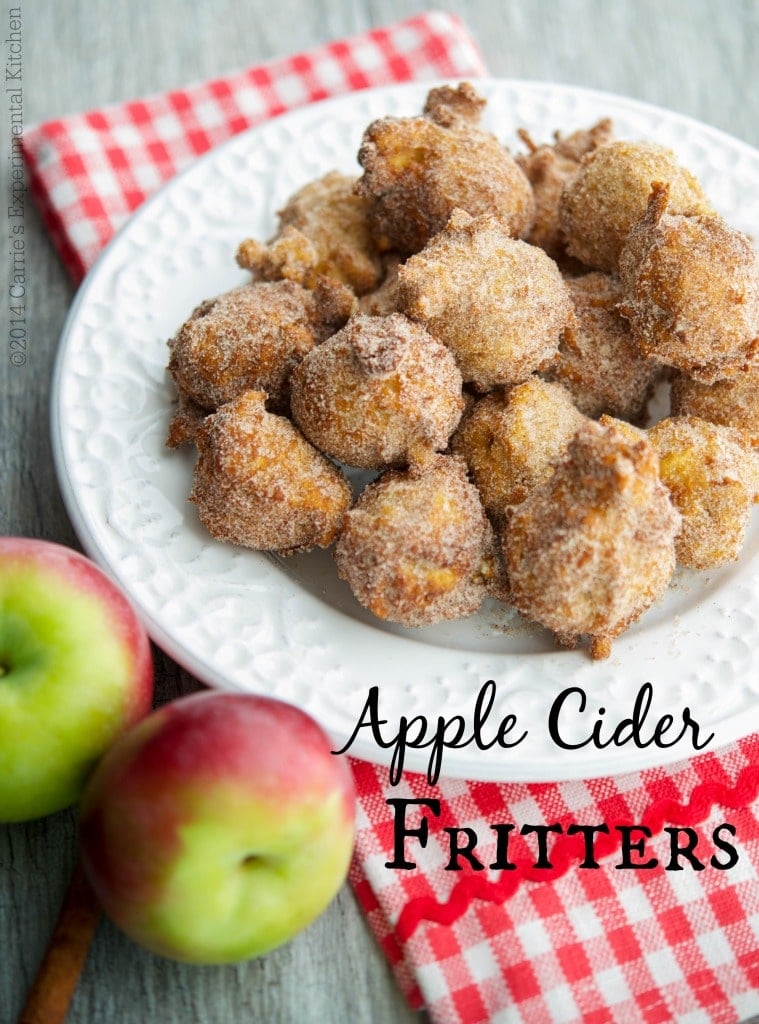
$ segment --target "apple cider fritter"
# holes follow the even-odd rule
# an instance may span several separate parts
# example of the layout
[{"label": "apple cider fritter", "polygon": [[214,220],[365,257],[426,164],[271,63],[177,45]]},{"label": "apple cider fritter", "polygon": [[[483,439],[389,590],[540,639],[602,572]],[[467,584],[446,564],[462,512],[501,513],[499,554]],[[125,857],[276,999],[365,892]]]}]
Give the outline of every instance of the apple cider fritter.
[{"label": "apple cider fritter", "polygon": [[553,471],[553,466],[585,419],[574,405],[568,392],[559,384],[546,382],[534,376],[508,390],[493,392],[480,398],[466,412],[452,439],[452,450],[465,459],[472,479],[479,491],[486,511],[495,520],[501,519],[510,507],[523,501],[534,487],[548,479]]},{"label": "apple cider fritter", "polygon": [[556,356],[562,331],[573,318],[570,294],[555,262],[540,248],[510,237],[508,226],[501,218],[488,215],[474,218],[462,210],[455,210],[444,229],[419,253],[409,258],[398,270],[398,306],[447,345],[455,355],[465,382],[471,382],[478,391],[487,391],[500,385],[519,383]]},{"label": "apple cider fritter", "polygon": [[206,418],[196,437],[199,454],[189,500],[196,505],[201,522],[214,538],[259,550],[279,551],[283,554],[329,546],[335,538],[352,499],[351,487],[340,470],[306,440],[287,418],[266,411],[264,392],[247,390]]},{"label": "apple cider fritter", "polygon": [[367,201],[355,194],[355,177],[332,171],[321,178],[306,184],[289,198],[279,213],[279,230],[266,246],[248,238],[238,248],[238,262],[264,279],[274,280],[284,277],[313,288],[319,276],[335,278],[360,295],[377,287],[382,275],[382,264],[369,230]]},{"label": "apple cider fritter", "polygon": [[748,446],[744,435],[733,428],[717,425],[695,417],[681,416],[662,420],[649,430],[649,438],[659,456],[661,478],[682,518],[682,527],[676,541],[676,552],[679,563],[699,570],[714,567],[736,560],[743,543],[752,505],[759,497],[759,454]]},{"label": "apple cider fritter", "polygon": [[[612,641],[663,595],[677,562],[693,570],[721,566],[738,556],[759,490],[759,256],[747,238],[716,215],[697,180],[661,144],[614,139],[608,118],[541,146],[518,130],[527,152],[516,157],[480,123],[486,102],[469,83],[432,88],[419,116],[380,118],[365,128],[358,153],[361,176],[332,171],[296,190],[279,212],[276,233],[266,242],[245,238],[235,254],[252,281],[199,305],[170,342],[169,370],[178,399],[166,444],[194,443],[198,453],[190,499],[209,534],[224,542],[285,554],[334,545],[335,568],[362,606],[382,620],[411,628],[475,614],[486,597],[506,602],[568,646],[586,638],[593,658],[608,656]],[[671,383],[669,417],[645,428]]]},{"label": "apple cider fritter", "polygon": [[453,455],[435,455],[424,465],[402,470],[389,470],[366,488],[347,515],[334,552],[339,576],[347,581],[356,599],[377,617],[408,626],[422,626],[473,614],[494,586],[499,575],[493,531],[483,509],[476,487],[468,482],[464,461]]},{"label": "apple cider fritter", "polygon": [[673,212],[670,186],[656,182],[652,187],[646,214],[631,232],[620,257],[620,275],[625,296],[619,310],[627,317],[642,352],[707,384],[733,376],[751,367],[759,356],[759,254],[744,234],[732,228],[717,214],[687,217]]},{"label": "apple cider fritter", "polygon": [[180,396],[209,413],[250,388],[266,391],[272,407],[286,407],[291,371],[310,349],[346,322],[353,308],[353,299],[347,289],[336,289],[326,280],[313,292],[293,282],[259,282],[238,287],[198,306],[169,343],[170,353],[168,368]]},{"label": "apple cider fritter", "polygon": [[616,273],[620,253],[630,231],[644,214],[652,183],[657,181],[670,183],[672,212],[688,215],[696,215],[708,212],[711,206],[696,178],[679,164],[673,151],[655,143],[615,140],[597,148],[582,158],[580,169],[567,183],[562,192],[559,208],[559,218],[568,253],[589,267]]},{"label": "apple cider fritter", "polygon": [[428,453],[445,448],[463,410],[462,379],[451,352],[422,327],[397,312],[381,318],[356,314],[341,331],[309,353],[292,376],[291,406],[294,420],[311,442],[333,458],[357,468],[380,468],[423,460]]},{"label": "apple cider fritter", "polygon": [[562,643],[573,645],[583,636],[589,636],[593,658],[608,657],[612,639],[620,634],[664,593],[675,566],[675,538],[681,522],[659,477],[657,454],[645,440],[633,441],[611,423],[605,427],[588,421],[577,433],[546,484],[533,489],[523,503],[511,510],[501,535],[511,601],[522,614],[553,631]]},{"label": "apple cider fritter", "polygon": [[759,364],[726,380],[720,380],[710,385],[694,380],[684,373],[674,374],[671,386],[671,415],[695,416],[711,422],[741,430],[755,448],[759,448]]},{"label": "apple cider fritter", "polygon": [[364,171],[356,186],[357,193],[369,202],[369,221],[376,244],[381,251],[394,250],[405,256],[419,251],[446,224],[455,207],[473,214],[496,214],[503,219],[514,238],[527,234],[534,218],[534,200],[530,183],[506,148],[492,134],[477,126],[484,101],[470,84],[464,82],[455,89],[444,87],[430,91],[423,115],[415,117],[383,117],[366,128],[357,158]]},{"label": "apple cider fritter", "polygon": [[601,120],[589,129],[581,129],[566,137],[557,134],[553,144],[536,144],[525,130],[519,130],[518,135],[528,148],[527,154],[517,154],[516,160],[532,185],[535,202],[535,218],[531,231],[525,240],[542,248],[561,265],[567,258],[565,240],[559,221],[559,203],[563,188],[579,169],[582,157],[611,140],[613,134],[611,121],[607,118]]},{"label": "apple cider fritter", "polygon": [[617,277],[599,272],[591,272],[582,276],[566,279],[574,310],[574,319],[563,333],[558,355],[546,373],[549,378],[562,384],[571,394],[577,407],[590,418],[597,418],[603,414],[639,423],[645,414],[648,401],[662,372],[661,364],[642,355],[632,335],[629,323],[619,312],[618,306],[622,298],[622,289]]}]

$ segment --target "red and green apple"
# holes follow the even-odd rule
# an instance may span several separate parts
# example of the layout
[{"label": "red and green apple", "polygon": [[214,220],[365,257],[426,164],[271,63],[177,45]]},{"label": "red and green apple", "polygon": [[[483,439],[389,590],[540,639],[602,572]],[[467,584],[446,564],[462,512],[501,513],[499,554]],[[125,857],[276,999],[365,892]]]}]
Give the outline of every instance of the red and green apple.
[{"label": "red and green apple", "polygon": [[57,811],[77,801],[96,762],[122,732],[150,711],[153,697],[153,668],[148,637],[130,604],[115,585],[91,560],[64,546],[47,541],[16,537],[0,537],[0,822],[24,821]]},{"label": "red and green apple", "polygon": [[83,867],[104,910],[134,941],[154,952],[178,960],[200,963],[229,963],[260,955],[289,940],[325,910],[347,875],[354,839],[355,794],[352,771],[344,758],[331,754],[329,738],[311,717],[293,706],[273,698],[249,694],[213,691],[185,696],[162,707],[125,734],[98,764],[80,803],[80,836]]}]

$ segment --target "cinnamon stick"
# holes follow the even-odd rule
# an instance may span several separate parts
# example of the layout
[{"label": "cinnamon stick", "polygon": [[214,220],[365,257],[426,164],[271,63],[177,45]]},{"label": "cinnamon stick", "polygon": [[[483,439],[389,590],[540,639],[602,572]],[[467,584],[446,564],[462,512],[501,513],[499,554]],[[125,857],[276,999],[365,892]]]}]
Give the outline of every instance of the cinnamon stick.
[{"label": "cinnamon stick", "polygon": [[26,1003],[17,1024],[62,1024],[65,1020],[100,917],[100,908],[78,861],[67,889],[59,915],[35,980],[28,994]]}]

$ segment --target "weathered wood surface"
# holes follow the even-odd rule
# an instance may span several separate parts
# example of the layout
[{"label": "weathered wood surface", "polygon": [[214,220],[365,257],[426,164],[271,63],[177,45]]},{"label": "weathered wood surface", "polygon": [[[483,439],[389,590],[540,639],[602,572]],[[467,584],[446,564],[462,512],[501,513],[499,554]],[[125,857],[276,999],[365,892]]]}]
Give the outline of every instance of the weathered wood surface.
[{"label": "weathered wood surface", "polygon": [[[684,112],[759,146],[759,5],[751,0],[638,0],[634,3],[604,0],[449,0],[440,6],[460,14],[478,39],[493,75],[574,83],[632,96]],[[219,74],[420,11],[429,5],[398,0],[245,0],[164,0],[132,5],[102,0],[19,0],[0,9],[4,39],[10,7],[22,7],[24,114],[26,124]],[[71,1024],[117,1021],[121,1024],[257,1021],[273,1024],[394,1024],[423,1019],[406,1008],[386,963],[346,887],[324,917],[284,949],[238,967],[198,969],[170,963],[140,951],[105,921],[99,929],[70,1013]],[[25,367],[12,367],[7,356],[8,293],[3,285],[3,351],[0,368],[0,533],[46,537],[77,545],[54,480],[47,423],[50,373],[58,336],[74,292],[34,213],[26,216],[29,352]],[[0,1023],[14,1022],[39,964],[75,859],[73,813],[66,812],[26,825],[0,828]],[[191,690],[197,685],[165,657],[157,655],[158,685],[162,701]],[[2,190],[8,196],[9,125],[2,123]],[[7,264],[7,246],[1,246],[0,257]]]}]

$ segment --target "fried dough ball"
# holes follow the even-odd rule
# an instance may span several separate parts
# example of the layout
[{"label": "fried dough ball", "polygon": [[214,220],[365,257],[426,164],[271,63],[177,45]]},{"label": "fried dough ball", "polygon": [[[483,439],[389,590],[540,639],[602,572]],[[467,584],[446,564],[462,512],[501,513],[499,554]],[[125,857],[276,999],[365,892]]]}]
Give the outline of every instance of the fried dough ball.
[{"label": "fried dough ball", "polygon": [[759,448],[759,365],[754,367],[727,380],[722,380],[710,385],[701,383],[681,373],[675,374],[670,387],[671,414],[695,416],[711,422],[741,430],[755,448]]},{"label": "fried dough ball", "polygon": [[682,517],[682,529],[676,541],[677,558],[682,565],[697,569],[716,567],[735,560],[743,543],[752,505],[759,496],[759,453],[748,447],[741,432],[694,417],[666,418],[649,429],[650,440],[659,455],[660,475]]},{"label": "fried dough ball", "polygon": [[559,202],[563,187],[578,171],[582,157],[612,139],[612,121],[605,117],[589,129],[579,130],[564,138],[557,133],[554,144],[537,145],[525,130],[518,131],[519,138],[528,146],[528,154],[518,154],[515,159],[526,175],[532,186],[535,199],[535,218],[533,226],[526,240],[544,249],[551,257],[560,262],[566,258],[565,241],[559,223]]},{"label": "fried dough ball", "polygon": [[652,447],[644,440],[633,442],[613,425],[603,426],[588,420],[578,431],[548,482],[532,490],[524,502],[510,511],[502,540],[511,601],[522,614],[553,631],[562,643],[573,644],[583,635],[590,637],[593,658],[609,656],[611,640],[628,627],[665,591],[675,566],[675,536],[681,522],[658,475],[658,459]]},{"label": "fried dough ball", "polygon": [[547,372],[548,377],[563,384],[571,394],[579,410],[591,418],[598,418],[602,413],[639,423],[645,413],[648,401],[663,368],[657,362],[642,355],[631,334],[629,323],[620,314],[617,307],[622,298],[621,285],[616,277],[600,272],[592,272],[579,277],[565,279],[574,305],[574,321],[563,334],[558,356]]},{"label": "fried dough ball", "polygon": [[646,429],[635,425],[626,420],[619,419],[607,414],[603,414],[598,418],[598,422],[601,426],[608,427],[613,427],[623,435],[629,442],[634,443],[641,441],[648,442],[648,435]]},{"label": "fried dough ball", "polygon": [[457,209],[441,232],[424,249],[399,268],[398,306],[414,319],[422,323],[453,351],[465,381],[484,392],[497,386],[521,382],[556,355],[561,333],[573,317],[570,295],[556,264],[542,249],[510,237],[508,226],[502,219],[488,215],[475,218]]},{"label": "fried dough ball", "polygon": [[559,222],[565,238],[568,252],[589,267],[616,273],[621,250],[631,229],[645,213],[651,186],[654,181],[670,183],[672,212],[691,216],[709,212],[711,207],[699,183],[692,174],[680,166],[674,153],[665,147],[651,142],[636,142],[617,140],[601,146],[582,158],[580,168],[563,189],[559,205]]},{"label": "fried dough ball", "polygon": [[249,388],[265,390],[273,407],[286,405],[290,373],[311,348],[345,323],[353,307],[353,299],[346,289],[336,289],[325,279],[321,287],[312,292],[291,281],[261,282],[240,286],[198,306],[170,342],[169,372],[180,395],[209,413]]},{"label": "fried dough ball", "polygon": [[385,316],[398,311],[398,270],[402,260],[397,254],[389,253],[383,257],[384,273],[382,281],[376,289],[362,296],[359,301],[359,310],[367,315],[378,316]]},{"label": "fried dough ball", "polygon": [[173,449],[187,443],[194,443],[199,429],[208,414],[207,410],[203,409],[191,400],[180,394],[168,429],[166,443],[167,447]]},{"label": "fried dough ball", "polygon": [[200,520],[214,538],[259,550],[272,550],[286,554],[330,545],[337,535],[352,498],[350,485],[340,470],[308,443],[287,418],[266,411],[264,392],[248,390],[207,417],[197,435],[198,456],[190,499],[197,507]]},{"label": "fried dough ball", "polygon": [[398,313],[384,317],[354,316],[343,329],[309,353],[292,376],[291,412],[300,429],[320,450],[346,464],[361,468],[380,468],[423,459],[427,453],[445,448],[463,410],[461,377],[452,354],[422,327]]},{"label": "fried dough ball", "polygon": [[484,101],[467,82],[454,90],[449,87],[431,90],[422,117],[383,117],[367,127],[357,156],[364,171],[355,188],[370,203],[369,219],[375,241],[380,251],[394,250],[404,255],[416,253],[445,225],[456,206],[474,215],[489,213],[502,217],[511,235],[518,237],[528,233],[534,217],[534,201],[530,183],[511,155],[492,134],[476,126]]},{"label": "fried dough ball", "polygon": [[414,627],[474,614],[498,577],[498,570],[493,532],[474,486],[468,482],[464,461],[451,455],[436,455],[426,464],[405,470],[389,470],[364,490],[347,515],[334,553],[339,575],[348,583],[358,601],[379,618]]},{"label": "fried dough ball", "polygon": [[629,319],[634,337],[644,353],[709,385],[748,368],[759,353],[759,255],[745,235],[729,226],[716,214],[688,218],[669,212],[671,191],[667,185],[654,183],[645,216],[631,232],[620,258],[620,275],[625,297],[619,309]]},{"label": "fried dough ball", "polygon": [[486,511],[496,520],[503,516],[509,506],[518,504],[526,498],[531,489],[549,478],[555,464],[585,419],[574,405],[568,392],[559,384],[546,382],[537,377],[533,377],[507,391],[495,391],[477,400],[465,414],[452,439],[452,450],[465,459],[472,478],[479,491]]},{"label": "fried dough ball", "polygon": [[318,275],[336,278],[361,295],[377,286],[382,276],[382,265],[370,233],[367,217],[368,203],[354,192],[356,178],[333,170],[323,177],[308,183],[291,196],[279,212],[279,231],[266,247],[252,240],[245,240],[238,251],[238,261],[252,269],[257,269],[266,280],[279,271],[279,276],[291,278],[312,288]]}]

